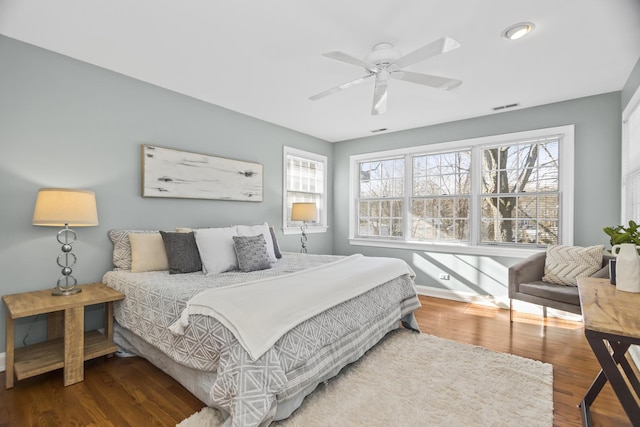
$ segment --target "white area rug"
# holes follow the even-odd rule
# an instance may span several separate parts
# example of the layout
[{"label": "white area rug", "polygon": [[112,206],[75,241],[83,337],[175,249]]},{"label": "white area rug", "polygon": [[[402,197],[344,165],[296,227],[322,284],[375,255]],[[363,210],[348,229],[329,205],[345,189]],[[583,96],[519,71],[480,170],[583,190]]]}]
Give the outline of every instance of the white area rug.
[{"label": "white area rug", "polygon": [[[508,354],[498,353],[482,348],[401,329],[390,334],[359,361],[343,370],[337,377],[318,387],[292,416],[272,425],[289,427],[298,426],[486,426],[499,427],[506,426],[549,427],[553,425],[553,378],[552,365]],[[218,427],[221,422],[219,414],[211,408],[206,408],[178,424],[179,427]]]}]

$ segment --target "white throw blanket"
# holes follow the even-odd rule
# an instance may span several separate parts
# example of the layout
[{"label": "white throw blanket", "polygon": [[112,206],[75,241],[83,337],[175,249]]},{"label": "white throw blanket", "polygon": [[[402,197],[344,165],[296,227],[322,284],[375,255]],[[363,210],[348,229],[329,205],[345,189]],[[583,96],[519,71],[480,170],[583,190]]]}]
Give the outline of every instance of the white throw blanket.
[{"label": "white throw blanket", "polygon": [[392,258],[367,257],[357,254],[334,262],[283,276],[207,290],[198,294],[189,300],[179,319],[169,328],[173,333],[183,334],[188,322],[188,315],[199,314],[214,317],[232,332],[253,360],[257,360],[281,337],[295,326],[328,309],[368,291],[397,277],[408,274],[415,279],[415,273],[403,260]]}]

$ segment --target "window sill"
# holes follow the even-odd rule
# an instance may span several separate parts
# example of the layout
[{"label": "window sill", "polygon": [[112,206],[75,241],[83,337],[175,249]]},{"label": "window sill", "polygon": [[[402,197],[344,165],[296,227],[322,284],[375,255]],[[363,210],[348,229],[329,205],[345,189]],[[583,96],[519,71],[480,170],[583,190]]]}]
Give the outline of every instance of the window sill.
[{"label": "window sill", "polygon": [[427,252],[450,253],[474,255],[487,256],[497,256],[517,258],[525,258],[534,254],[546,250],[543,248],[521,248],[510,246],[492,245],[472,246],[461,244],[441,244],[422,242],[412,242],[381,240],[365,238],[349,238],[349,244],[356,246],[366,246],[397,249],[412,250],[417,250]]},{"label": "window sill", "polygon": [[[328,230],[328,226],[308,226],[305,233],[309,234],[324,233]],[[283,227],[282,230],[284,235],[297,235],[301,234],[301,227]]]}]

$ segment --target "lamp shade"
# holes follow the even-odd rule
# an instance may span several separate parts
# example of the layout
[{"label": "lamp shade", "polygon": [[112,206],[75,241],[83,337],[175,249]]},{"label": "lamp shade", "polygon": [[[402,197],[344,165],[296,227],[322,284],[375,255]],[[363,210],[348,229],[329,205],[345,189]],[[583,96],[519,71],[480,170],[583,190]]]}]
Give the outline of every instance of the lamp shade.
[{"label": "lamp shade", "polygon": [[95,195],[94,192],[82,190],[51,188],[41,188],[38,193],[32,221],[33,225],[46,226],[64,226],[66,225],[74,227],[89,226],[94,226],[98,225],[98,220]]},{"label": "lamp shade", "polygon": [[292,205],[291,220],[294,221],[305,221],[303,222],[316,221],[317,219],[317,213],[316,204],[311,202],[306,202],[302,203],[293,203]]}]

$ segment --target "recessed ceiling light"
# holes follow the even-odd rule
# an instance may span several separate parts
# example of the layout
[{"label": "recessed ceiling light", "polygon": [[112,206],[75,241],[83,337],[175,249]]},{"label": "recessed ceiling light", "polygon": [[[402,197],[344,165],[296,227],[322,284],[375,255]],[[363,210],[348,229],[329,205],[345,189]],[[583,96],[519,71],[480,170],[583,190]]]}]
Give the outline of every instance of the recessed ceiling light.
[{"label": "recessed ceiling light", "polygon": [[502,34],[504,38],[511,40],[515,40],[519,39],[523,37],[530,32],[535,28],[534,24],[530,22],[524,22],[516,24],[511,26],[504,30]]}]

